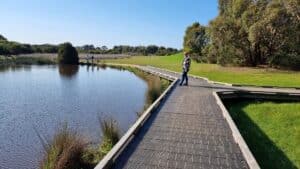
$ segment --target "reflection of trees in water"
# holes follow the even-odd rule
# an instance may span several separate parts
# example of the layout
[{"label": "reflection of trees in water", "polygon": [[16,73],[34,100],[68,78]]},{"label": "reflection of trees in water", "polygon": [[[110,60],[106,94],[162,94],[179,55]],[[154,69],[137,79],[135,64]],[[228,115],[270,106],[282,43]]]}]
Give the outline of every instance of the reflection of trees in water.
[{"label": "reflection of trees in water", "polygon": [[32,67],[33,66],[28,65],[24,65],[26,66],[23,66],[23,70],[26,71],[31,71]]},{"label": "reflection of trees in water", "polygon": [[79,66],[77,65],[59,65],[59,73],[62,77],[71,78],[77,74],[79,70]]},{"label": "reflection of trees in water", "polygon": [[0,72],[4,72],[8,70],[9,70],[10,67],[9,66],[1,65],[0,68]]},{"label": "reflection of trees in water", "polygon": [[96,66],[91,65],[87,65],[86,68],[88,73],[90,69],[93,73]]},{"label": "reflection of trees in water", "polygon": [[104,65],[86,65],[86,69],[88,73],[91,69],[92,72],[94,72],[94,70],[95,70],[99,71],[100,69],[104,70],[108,67]]},{"label": "reflection of trees in water", "polygon": [[103,64],[101,64],[97,66],[97,70],[99,70],[99,68],[103,69],[104,71],[107,67],[107,65]]},{"label": "reflection of trees in water", "polygon": [[22,70],[27,71],[31,71],[31,69],[32,67],[28,65],[23,66],[25,65],[1,65],[0,68],[0,72],[11,71],[13,72]]}]

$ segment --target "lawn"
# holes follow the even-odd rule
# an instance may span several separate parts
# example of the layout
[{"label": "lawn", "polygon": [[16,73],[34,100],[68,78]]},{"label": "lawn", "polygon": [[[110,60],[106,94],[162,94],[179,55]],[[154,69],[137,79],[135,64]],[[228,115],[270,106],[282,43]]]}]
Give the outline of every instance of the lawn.
[{"label": "lawn", "polygon": [[[223,82],[235,84],[245,84],[250,85],[269,86],[292,87],[300,87],[300,72],[292,71],[287,71],[277,70],[268,68],[260,68],[238,67],[224,67],[214,64],[208,64],[192,62],[191,69],[190,73],[192,74],[209,78],[210,80]],[[170,56],[138,56],[129,58],[119,59],[103,60],[100,62],[113,63],[133,64],[142,65],[149,65],[153,66],[167,69],[179,72],[181,71],[181,63],[183,58],[182,54],[177,54]]]},{"label": "lawn", "polygon": [[246,101],[239,102],[233,102],[227,105],[229,111],[251,151],[253,153],[261,168],[270,169],[283,169],[300,168],[300,103],[282,103],[268,102]]}]

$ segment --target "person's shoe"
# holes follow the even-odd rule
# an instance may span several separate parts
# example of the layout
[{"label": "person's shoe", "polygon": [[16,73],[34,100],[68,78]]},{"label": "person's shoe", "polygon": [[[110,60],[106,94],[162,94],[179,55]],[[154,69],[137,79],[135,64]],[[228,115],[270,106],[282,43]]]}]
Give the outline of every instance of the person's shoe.
[{"label": "person's shoe", "polygon": [[188,83],[185,83],[184,86],[188,86]]},{"label": "person's shoe", "polygon": [[179,85],[180,86],[182,86],[181,82]]}]

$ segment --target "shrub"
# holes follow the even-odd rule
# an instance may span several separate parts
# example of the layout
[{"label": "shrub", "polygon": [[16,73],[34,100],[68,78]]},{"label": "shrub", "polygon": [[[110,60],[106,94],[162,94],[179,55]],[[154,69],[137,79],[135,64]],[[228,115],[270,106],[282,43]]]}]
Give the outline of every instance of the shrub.
[{"label": "shrub", "polygon": [[73,47],[72,44],[67,42],[68,43],[64,43],[59,46],[58,55],[58,62],[62,64],[78,64],[79,62],[78,52],[77,52],[76,48]]},{"label": "shrub", "polygon": [[4,36],[0,34],[0,40],[7,41],[7,40]]},{"label": "shrub", "polygon": [[98,149],[93,148],[95,147],[91,147],[83,154],[82,158],[85,164],[89,164],[85,166],[88,166],[95,167],[100,160],[108,153],[119,140],[120,139],[120,135],[119,128],[115,120],[112,119],[114,118],[103,118],[99,116],[98,118],[102,132],[103,133],[101,142]]},{"label": "shrub", "polygon": [[148,101],[149,103],[153,103],[160,95],[162,92],[162,87],[160,82],[160,78],[158,77],[152,77],[148,84],[149,85],[148,94]]},{"label": "shrub", "polygon": [[82,158],[83,154],[87,151],[87,142],[79,135],[76,132],[69,130],[66,124],[65,126],[58,130],[51,141],[45,145],[45,154],[44,158],[41,162],[40,167],[42,169],[76,169],[87,168],[88,165],[83,162]]},{"label": "shrub", "polygon": [[[101,128],[103,135],[102,141],[113,145],[117,143],[118,142],[120,138],[120,134],[117,122],[110,117],[111,118],[103,118],[99,117],[99,120]],[[104,146],[103,148],[105,148]]]},{"label": "shrub", "polygon": [[90,169],[94,168],[97,164],[112,148],[120,139],[120,134],[118,125],[116,121],[111,118],[103,118],[99,117],[100,126],[103,134],[101,142],[99,148],[95,148],[95,146],[87,142],[82,136],[71,130],[65,124],[61,129],[57,130],[52,140],[45,143],[41,136],[37,133],[45,149],[45,153],[44,157],[40,163],[40,168],[43,169]]},{"label": "shrub", "polygon": [[296,70],[300,70],[300,56],[295,53],[285,54],[287,53],[281,53],[279,54],[274,56],[270,62],[270,65],[276,67],[283,68],[287,68]]}]

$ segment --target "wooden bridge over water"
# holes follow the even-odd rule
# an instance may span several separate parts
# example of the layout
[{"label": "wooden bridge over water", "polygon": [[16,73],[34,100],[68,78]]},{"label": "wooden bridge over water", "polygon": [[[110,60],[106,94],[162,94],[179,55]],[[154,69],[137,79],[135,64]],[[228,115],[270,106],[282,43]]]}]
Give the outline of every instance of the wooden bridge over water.
[{"label": "wooden bridge over water", "polygon": [[224,97],[245,96],[260,95],[267,98],[276,97],[298,99],[300,98],[300,90],[243,87],[234,87],[222,84],[217,84],[201,78],[190,77],[189,86],[177,86],[177,79],[181,74],[156,68],[138,66],[139,69],[167,78],[173,81],[171,85],[146,111],[128,131],[100,163],[96,167],[96,169],[105,168],[113,168],[117,169],[126,168],[134,169],[159,168],[182,169],[205,168],[229,168],[233,169],[252,168],[260,168],[221,101],[217,92],[221,92]]}]

